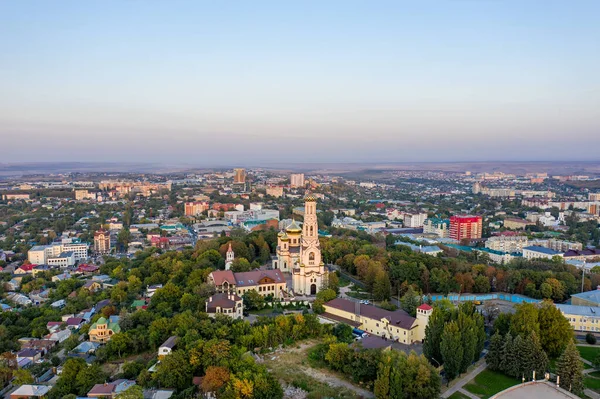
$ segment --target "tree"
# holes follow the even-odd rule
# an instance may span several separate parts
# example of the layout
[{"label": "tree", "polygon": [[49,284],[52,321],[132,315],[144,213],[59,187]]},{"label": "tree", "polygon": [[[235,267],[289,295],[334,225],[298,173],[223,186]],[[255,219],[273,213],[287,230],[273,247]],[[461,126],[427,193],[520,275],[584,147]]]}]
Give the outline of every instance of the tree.
[{"label": "tree", "polygon": [[394,364],[393,357],[393,352],[388,352],[383,355],[378,367],[377,378],[374,385],[374,392],[376,399],[389,399],[390,384],[390,380],[391,370]]},{"label": "tree", "polygon": [[229,372],[226,368],[217,366],[211,366],[207,368],[206,373],[202,382],[202,390],[206,393],[219,391],[229,380],[230,376]]},{"label": "tree", "polygon": [[128,247],[128,245],[131,240],[131,235],[130,231],[126,228],[124,228],[118,233],[117,238],[117,242],[120,246],[122,251],[125,251]]},{"label": "tree", "polygon": [[337,297],[337,293],[334,290],[330,289],[326,289],[318,292],[315,299],[319,299],[325,302],[331,301]]},{"label": "tree", "polygon": [[247,272],[252,270],[252,266],[248,260],[242,257],[236,257],[233,261],[231,267],[231,271],[236,272]]},{"label": "tree", "polygon": [[135,385],[122,392],[115,397],[117,399],[144,399],[143,390],[141,386]]},{"label": "tree", "polygon": [[263,308],[265,303],[264,297],[260,295],[257,291],[253,289],[248,291],[244,293],[243,297],[244,303],[244,307],[249,310],[258,310]]},{"label": "tree", "polygon": [[503,338],[497,331],[491,338],[488,352],[486,356],[486,361],[489,369],[495,371],[500,370],[500,366],[502,358]]},{"label": "tree", "polygon": [[18,386],[26,384],[30,384],[34,383],[34,378],[30,372],[28,370],[20,368],[21,369],[14,370],[13,375],[14,381],[13,379],[13,384]]},{"label": "tree", "polygon": [[522,303],[516,306],[517,311],[512,318],[510,326],[510,332],[515,338],[520,335],[529,336],[531,332],[535,332],[539,337],[540,331],[540,325],[538,321],[538,309],[535,304],[527,303]]},{"label": "tree", "polygon": [[447,312],[440,307],[436,306],[429,318],[429,321],[425,329],[425,338],[423,344],[423,353],[425,357],[438,366],[442,365],[443,359],[440,350],[440,346],[445,324],[448,318]]},{"label": "tree", "polygon": [[161,387],[172,388],[182,390],[186,388],[191,384],[192,376],[192,369],[184,350],[176,350],[169,355],[163,358],[159,366],[154,374],[154,380],[159,383]]},{"label": "tree", "polygon": [[515,357],[517,354],[515,350],[514,340],[511,334],[507,333],[504,338],[504,343],[503,343],[501,359],[500,364],[500,370],[506,374],[512,376],[518,376],[518,361]]},{"label": "tree", "polygon": [[388,273],[382,270],[381,269],[376,275],[373,287],[373,295],[375,300],[380,301],[385,300],[389,300],[391,296],[391,285]]},{"label": "tree", "polygon": [[557,362],[556,372],[560,379],[560,386],[578,395],[583,391],[583,378],[584,380],[583,371],[583,365],[580,359],[580,354],[572,339],[567,345],[564,351]]},{"label": "tree", "polygon": [[412,317],[416,317],[416,310],[420,303],[420,298],[418,294],[410,286],[401,299],[401,303],[402,309],[409,313]]},{"label": "tree", "polygon": [[596,337],[592,334],[591,333],[587,333],[585,338],[587,343],[591,345],[595,345],[597,341]]},{"label": "tree", "polygon": [[540,306],[538,314],[539,328],[539,336],[541,341],[542,347],[550,357],[555,357],[561,354],[566,346],[573,338],[573,331],[568,321],[563,315],[560,310],[549,301],[544,301]]},{"label": "tree", "polygon": [[349,343],[353,342],[354,338],[354,337],[352,333],[353,329],[349,325],[342,323],[338,323],[333,329],[333,334],[337,339],[340,342],[345,343]]},{"label": "tree", "polygon": [[338,295],[339,293],[339,279],[338,274],[334,272],[330,272],[327,276],[328,276],[327,281],[327,288],[330,289],[334,290]]},{"label": "tree", "polygon": [[461,366],[463,359],[463,346],[461,340],[461,334],[458,325],[455,321],[450,321],[444,328],[440,344],[440,350],[444,364],[444,369],[446,373],[448,380],[449,381],[457,377],[460,373]]},{"label": "tree", "polygon": [[329,345],[329,349],[325,356],[325,359],[333,370],[341,371],[344,367],[350,363],[352,353],[352,349],[345,343],[333,343]]}]

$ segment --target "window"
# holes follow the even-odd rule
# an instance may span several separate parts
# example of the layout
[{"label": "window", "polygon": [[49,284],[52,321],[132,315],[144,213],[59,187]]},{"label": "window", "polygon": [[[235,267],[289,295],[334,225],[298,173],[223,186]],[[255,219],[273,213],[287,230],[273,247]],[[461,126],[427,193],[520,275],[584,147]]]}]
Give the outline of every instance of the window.
[{"label": "window", "polygon": [[312,261],[316,260],[315,259],[315,255],[314,252],[310,252],[309,256],[309,260]]}]

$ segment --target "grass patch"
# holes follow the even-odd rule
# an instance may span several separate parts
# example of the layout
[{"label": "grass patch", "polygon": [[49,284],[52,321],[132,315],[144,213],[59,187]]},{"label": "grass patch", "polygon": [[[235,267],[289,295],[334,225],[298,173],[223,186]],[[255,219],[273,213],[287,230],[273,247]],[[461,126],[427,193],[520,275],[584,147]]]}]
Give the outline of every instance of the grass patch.
[{"label": "grass patch", "polygon": [[272,308],[262,308],[264,309],[257,310],[253,310],[249,311],[249,314],[262,315],[266,315],[274,313]]},{"label": "grass patch", "polygon": [[597,371],[587,374],[588,376],[597,377],[595,378],[600,378],[600,371]]},{"label": "grass patch", "polygon": [[600,354],[600,347],[599,347],[598,347],[576,346],[579,351],[582,358],[589,361],[589,362],[593,362],[596,357]]},{"label": "grass patch", "polygon": [[600,390],[600,379],[592,377],[587,376],[584,380],[584,386],[589,389],[599,392]]},{"label": "grass patch", "polygon": [[480,373],[471,381],[465,385],[464,389],[485,399],[490,397],[497,393],[517,384],[521,382],[518,379],[507,376],[504,374],[486,369]]},{"label": "grass patch", "polygon": [[352,282],[347,278],[343,275],[340,275],[339,280],[339,287],[345,287],[351,284]]},{"label": "grass patch", "polygon": [[454,393],[448,398],[451,399],[471,399],[466,395],[458,391]]}]

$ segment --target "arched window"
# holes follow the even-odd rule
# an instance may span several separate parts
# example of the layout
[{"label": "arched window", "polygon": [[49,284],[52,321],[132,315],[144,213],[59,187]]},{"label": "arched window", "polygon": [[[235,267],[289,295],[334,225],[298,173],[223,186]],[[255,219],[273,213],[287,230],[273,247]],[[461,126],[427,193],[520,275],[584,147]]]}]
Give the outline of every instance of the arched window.
[{"label": "arched window", "polygon": [[315,256],[314,252],[310,252],[309,255],[309,259],[310,261],[314,261],[315,260]]},{"label": "arched window", "polygon": [[314,230],[313,226],[310,226],[310,235],[313,236],[314,234]]}]

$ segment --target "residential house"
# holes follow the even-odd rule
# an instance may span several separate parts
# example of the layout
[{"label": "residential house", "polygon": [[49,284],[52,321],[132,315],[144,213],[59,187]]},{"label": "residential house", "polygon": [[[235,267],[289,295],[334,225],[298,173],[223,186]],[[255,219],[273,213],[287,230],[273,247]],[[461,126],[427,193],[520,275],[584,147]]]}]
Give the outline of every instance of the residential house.
[{"label": "residential house", "polygon": [[14,271],[14,274],[19,275],[32,274],[33,272],[33,268],[38,265],[30,264],[25,264],[27,265],[22,265]]},{"label": "residential house", "polygon": [[62,343],[72,335],[72,333],[70,329],[66,329],[62,330],[59,330],[51,333],[45,336],[46,339],[49,339],[57,341],[58,343]]},{"label": "residential house", "polygon": [[206,312],[210,317],[214,317],[218,314],[223,314],[234,319],[243,319],[243,302],[242,298],[235,294],[222,292],[223,293],[217,293],[210,297],[206,303]]},{"label": "residential house", "polygon": [[81,287],[91,292],[95,292],[101,289],[102,289],[102,285],[100,282],[92,280],[89,280]]},{"label": "residential house", "polygon": [[34,363],[42,358],[42,351],[38,349],[32,348],[25,348],[27,349],[23,349],[17,353],[17,361],[20,361],[22,359],[27,359],[32,363]]},{"label": "residential house", "polygon": [[59,282],[70,279],[72,277],[70,273],[69,272],[65,272],[60,274],[59,274],[52,277],[52,282]]},{"label": "residential house", "polygon": [[56,346],[56,341],[48,339],[28,339],[22,342],[22,349],[36,349],[41,351],[41,356],[45,356],[50,350]]},{"label": "residential house", "polygon": [[161,359],[166,356],[171,354],[173,349],[176,345],[177,341],[177,337],[175,336],[171,336],[159,347],[158,354],[158,358]]},{"label": "residential house", "polygon": [[45,398],[50,390],[51,386],[41,385],[34,385],[26,384],[22,385],[10,394],[10,399],[22,399],[41,398]]},{"label": "residential house", "polygon": [[66,323],[67,327],[68,328],[72,330],[78,330],[85,324],[85,320],[83,318],[79,317],[72,317],[68,319],[67,319]]},{"label": "residential house", "polygon": [[113,382],[101,384],[97,384],[86,394],[90,398],[114,398],[121,393],[125,391],[135,385],[136,385],[135,381],[129,380],[121,379]]},{"label": "residential house", "polygon": [[147,298],[151,298],[157,290],[162,288],[163,286],[162,284],[158,284],[156,285],[152,285],[147,287],[146,292],[146,296]]},{"label": "residential house", "polygon": [[99,268],[99,266],[86,264],[82,264],[77,268],[77,272],[83,274],[90,274],[98,272]]},{"label": "residential house", "polygon": [[92,324],[88,333],[91,341],[93,342],[104,343],[108,342],[113,335],[121,331],[121,329],[118,323],[118,316],[111,316],[108,321],[106,318],[102,317],[95,323]]}]

